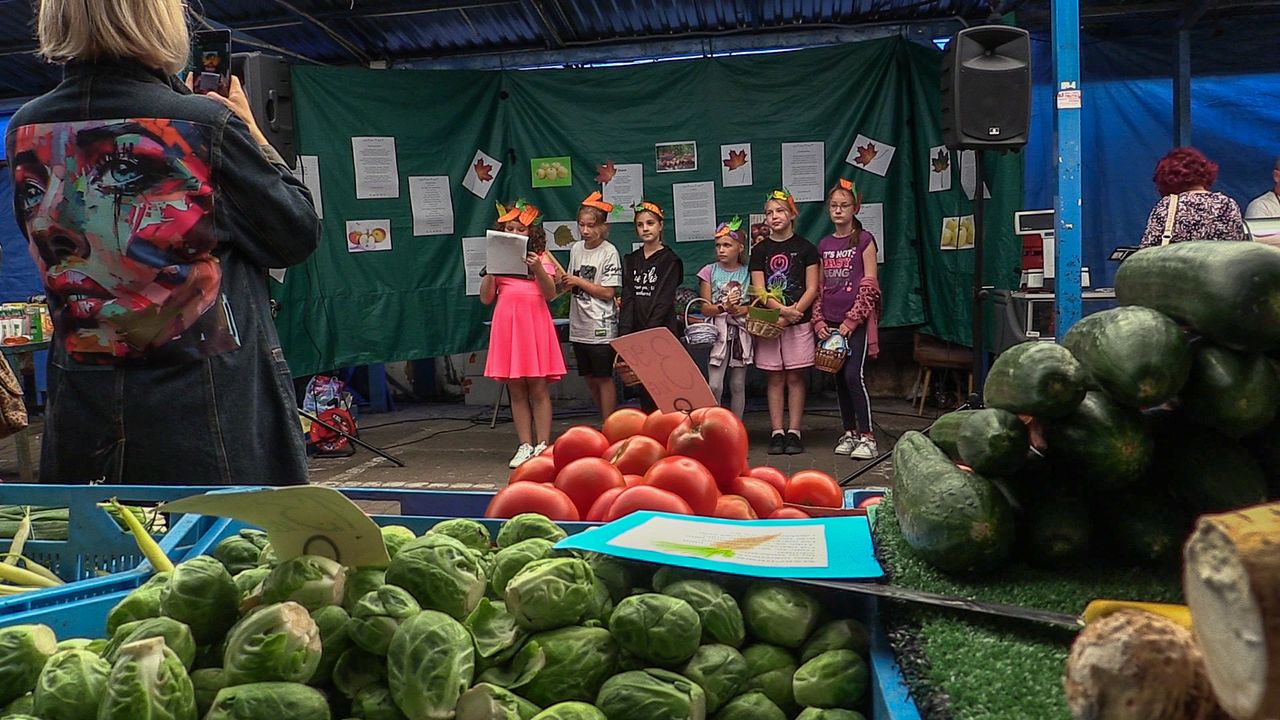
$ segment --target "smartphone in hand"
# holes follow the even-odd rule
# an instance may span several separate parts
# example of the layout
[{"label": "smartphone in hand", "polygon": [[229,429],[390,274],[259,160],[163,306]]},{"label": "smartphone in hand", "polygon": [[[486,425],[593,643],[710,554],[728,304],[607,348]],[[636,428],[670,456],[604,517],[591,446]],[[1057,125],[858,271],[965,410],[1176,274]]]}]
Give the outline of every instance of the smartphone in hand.
[{"label": "smartphone in hand", "polygon": [[231,34],[229,30],[198,31],[194,37],[192,61],[193,91],[202,94],[215,92],[225,97],[229,94],[231,79]]}]

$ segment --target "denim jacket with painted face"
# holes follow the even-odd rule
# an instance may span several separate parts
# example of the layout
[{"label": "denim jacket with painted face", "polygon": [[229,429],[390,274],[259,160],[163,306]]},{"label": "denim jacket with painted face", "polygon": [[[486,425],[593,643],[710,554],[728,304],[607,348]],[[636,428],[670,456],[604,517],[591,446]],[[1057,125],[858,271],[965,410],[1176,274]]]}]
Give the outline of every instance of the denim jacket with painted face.
[{"label": "denim jacket with painted face", "polygon": [[266,270],[303,262],[317,246],[320,226],[309,194],[272,149],[258,147],[245,124],[221,103],[191,93],[173,79],[126,60],[70,64],[59,87],[22,107],[11,119],[5,139],[13,183],[15,213],[45,287],[54,327],[40,477],[42,482],[77,483],[100,481],[145,484],[292,484],[306,482],[305,458],[290,376],[270,314]]}]

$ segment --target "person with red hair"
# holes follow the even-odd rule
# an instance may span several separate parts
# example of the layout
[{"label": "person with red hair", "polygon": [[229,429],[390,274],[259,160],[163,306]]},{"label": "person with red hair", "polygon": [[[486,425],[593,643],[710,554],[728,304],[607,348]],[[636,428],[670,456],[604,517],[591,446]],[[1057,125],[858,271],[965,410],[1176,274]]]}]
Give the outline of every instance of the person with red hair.
[{"label": "person with red hair", "polygon": [[1157,164],[1153,178],[1161,198],[1152,210],[1140,244],[1143,248],[1180,242],[1208,240],[1217,241],[1241,241],[1250,239],[1238,205],[1231,197],[1209,190],[1217,177],[1218,166],[1195,148],[1184,147],[1171,150]]}]

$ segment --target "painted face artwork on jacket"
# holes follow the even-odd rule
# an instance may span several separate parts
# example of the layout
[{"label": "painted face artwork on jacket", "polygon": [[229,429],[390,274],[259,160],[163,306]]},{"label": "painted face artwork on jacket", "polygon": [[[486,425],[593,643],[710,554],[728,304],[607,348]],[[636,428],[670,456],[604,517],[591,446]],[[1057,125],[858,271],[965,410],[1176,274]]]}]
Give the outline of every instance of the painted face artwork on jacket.
[{"label": "painted face artwork on jacket", "polygon": [[221,271],[215,250],[210,127],[189,122],[164,119],[120,119],[26,125],[16,130],[13,159],[19,216],[30,238],[29,249],[43,277],[59,338],[76,361],[107,364],[130,360],[183,362],[239,348],[239,340],[221,292]]}]

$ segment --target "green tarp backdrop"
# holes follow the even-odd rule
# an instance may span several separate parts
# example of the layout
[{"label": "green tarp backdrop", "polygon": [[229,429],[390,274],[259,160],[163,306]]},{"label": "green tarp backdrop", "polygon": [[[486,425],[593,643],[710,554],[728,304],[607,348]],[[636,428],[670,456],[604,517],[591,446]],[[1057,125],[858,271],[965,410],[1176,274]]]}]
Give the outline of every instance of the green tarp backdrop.
[{"label": "green tarp backdrop", "polygon": [[[945,220],[973,214],[963,187],[960,153],[930,154],[939,145],[938,51],[895,38],[848,45],[774,54],[657,63],[611,68],[528,71],[398,71],[297,67],[293,79],[300,154],[317,156],[324,214],[322,244],[309,261],[288,271],[285,284],[274,288],[281,307],[278,322],[290,365],[300,375],[346,366],[464,353],[485,347],[490,309],[466,294],[461,238],[481,235],[494,222],[494,202],[524,197],[543,209],[546,220],[573,221],[579,201],[598,187],[597,167],[606,163],[643,165],[644,195],[668,209],[665,239],[684,259],[687,287],[696,288],[696,272],[714,258],[710,241],[677,242],[671,190],[674,183],[714,181],[717,221],[761,212],[767,192],[781,184],[783,142],[825,142],[824,189],[843,177],[855,181],[867,204],[883,204],[881,285],[885,293],[884,326],[920,325],[925,332],[968,344],[973,251],[941,248]],[[990,154],[987,159],[987,278],[999,288],[1016,282],[1021,251],[1009,220],[1022,196],[1021,156]],[[352,137],[394,137],[399,180],[399,198],[356,200]],[[455,224],[453,235],[414,236],[408,177],[448,175]],[[390,220],[392,249],[379,252],[348,253],[347,220]],[[752,186],[725,188],[722,183],[721,144],[751,143]],[[696,171],[656,173],[655,143],[696,141]],[[531,158],[570,157],[573,175],[569,186],[533,189]],[[462,187],[477,149],[503,163],[485,200]],[[830,229],[823,202],[801,202],[798,231],[815,242]],[[878,154],[862,167],[845,161],[858,136],[873,140]],[[624,255],[636,238],[627,222],[611,224],[611,239]]]}]

